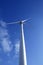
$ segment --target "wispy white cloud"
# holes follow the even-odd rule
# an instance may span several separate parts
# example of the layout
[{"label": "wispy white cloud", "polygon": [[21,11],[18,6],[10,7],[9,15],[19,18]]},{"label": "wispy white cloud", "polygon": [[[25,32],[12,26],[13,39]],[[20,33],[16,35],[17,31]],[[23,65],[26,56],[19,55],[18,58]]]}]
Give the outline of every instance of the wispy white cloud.
[{"label": "wispy white cloud", "polygon": [[16,40],[15,44],[14,45],[13,47],[11,40],[10,42],[8,31],[6,27],[6,23],[2,21],[1,20],[0,27],[0,43],[2,46],[3,51],[6,53],[8,52],[8,56],[9,56],[9,52],[11,52],[14,46],[14,49],[15,53],[13,57],[14,57],[14,58],[18,56],[20,47],[20,40]]},{"label": "wispy white cloud", "polygon": [[8,30],[6,28],[6,23],[2,21],[0,21],[0,43],[2,46],[4,52],[10,52],[12,49],[13,48],[11,42],[9,38]]},{"label": "wispy white cloud", "polygon": [[0,23],[2,27],[6,27],[6,23],[1,20]]},{"label": "wispy white cloud", "polygon": [[15,47],[15,54],[18,55],[19,54],[20,44],[20,40],[16,40]]},{"label": "wispy white cloud", "polygon": [[7,38],[3,38],[2,43],[3,48],[4,52],[9,52],[13,49],[12,48],[9,44],[9,40]]}]

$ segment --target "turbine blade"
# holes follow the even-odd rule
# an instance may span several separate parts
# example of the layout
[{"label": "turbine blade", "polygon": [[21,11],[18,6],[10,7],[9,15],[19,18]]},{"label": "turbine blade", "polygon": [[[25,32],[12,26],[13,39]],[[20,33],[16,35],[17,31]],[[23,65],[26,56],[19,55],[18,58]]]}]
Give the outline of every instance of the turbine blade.
[{"label": "turbine blade", "polygon": [[16,24],[21,22],[19,20],[18,22],[14,22],[8,23],[6,24]]},{"label": "turbine blade", "polygon": [[27,20],[22,20],[22,22],[24,22],[28,20],[26,19]]},{"label": "turbine blade", "polygon": [[22,21],[23,23],[31,21],[33,19],[29,18],[31,19],[27,19]]}]

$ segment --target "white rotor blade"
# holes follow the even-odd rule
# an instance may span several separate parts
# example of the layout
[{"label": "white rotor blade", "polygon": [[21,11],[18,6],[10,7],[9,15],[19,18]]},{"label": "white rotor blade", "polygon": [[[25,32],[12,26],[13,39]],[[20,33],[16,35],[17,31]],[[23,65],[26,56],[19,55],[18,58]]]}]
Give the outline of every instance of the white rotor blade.
[{"label": "white rotor blade", "polygon": [[21,22],[19,20],[18,22],[14,22],[8,23],[6,24],[16,24]]},{"label": "white rotor blade", "polygon": [[27,20],[22,20],[23,23],[29,19],[25,19]]},{"label": "white rotor blade", "polygon": [[25,20],[21,21],[24,23],[32,20],[33,19],[27,19]]}]

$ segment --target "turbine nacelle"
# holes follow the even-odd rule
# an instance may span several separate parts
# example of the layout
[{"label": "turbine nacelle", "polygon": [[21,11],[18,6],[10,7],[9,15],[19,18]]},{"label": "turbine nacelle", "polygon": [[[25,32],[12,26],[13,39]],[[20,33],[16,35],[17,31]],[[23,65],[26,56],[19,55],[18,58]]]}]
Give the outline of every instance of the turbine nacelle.
[{"label": "turbine nacelle", "polygon": [[20,24],[24,24],[28,19],[20,21]]}]

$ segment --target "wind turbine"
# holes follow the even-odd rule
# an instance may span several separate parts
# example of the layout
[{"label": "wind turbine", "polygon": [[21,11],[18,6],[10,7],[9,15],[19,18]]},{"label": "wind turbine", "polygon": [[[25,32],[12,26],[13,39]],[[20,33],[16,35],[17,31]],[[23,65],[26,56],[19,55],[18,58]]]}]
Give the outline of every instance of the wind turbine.
[{"label": "wind turbine", "polygon": [[21,37],[20,42],[20,52],[19,55],[20,53],[19,58],[19,65],[27,65],[26,52],[25,45],[24,32],[23,28],[23,24],[27,22],[25,21],[30,21],[32,19],[27,19],[25,20],[20,21],[16,22],[8,23],[6,24],[18,24],[16,23],[20,24]]}]

